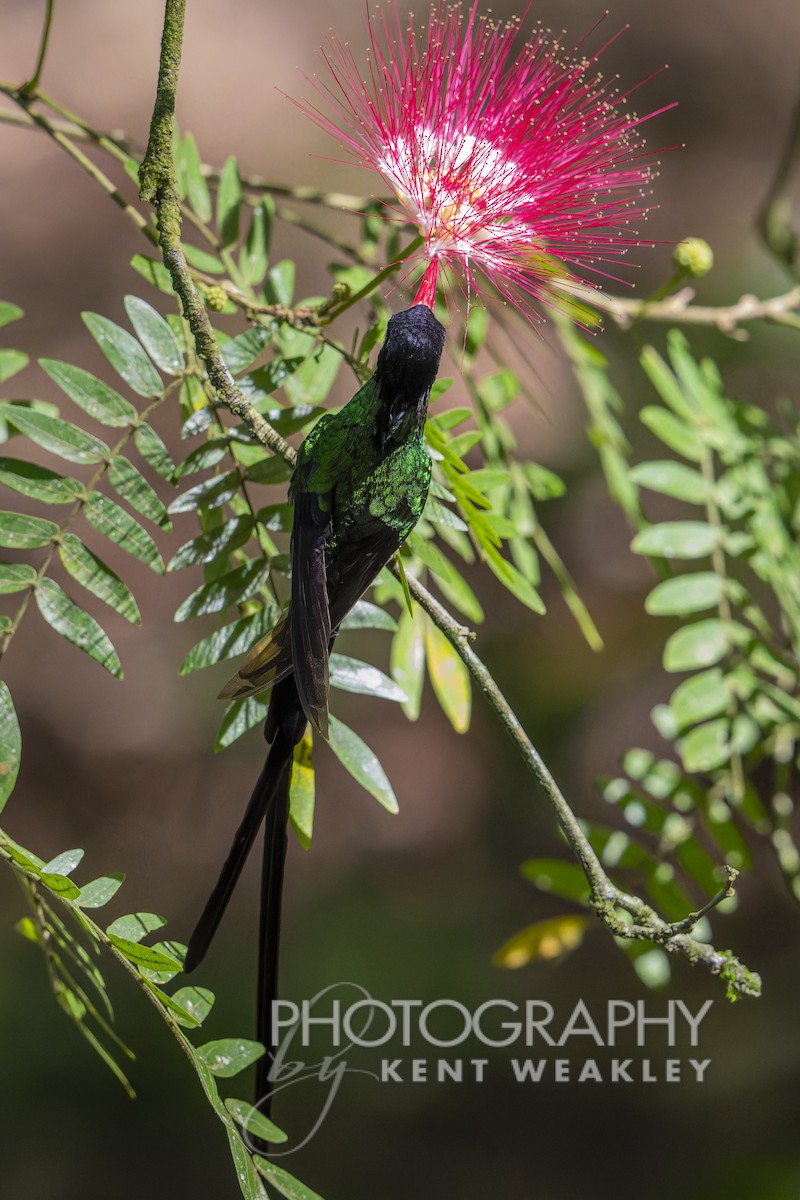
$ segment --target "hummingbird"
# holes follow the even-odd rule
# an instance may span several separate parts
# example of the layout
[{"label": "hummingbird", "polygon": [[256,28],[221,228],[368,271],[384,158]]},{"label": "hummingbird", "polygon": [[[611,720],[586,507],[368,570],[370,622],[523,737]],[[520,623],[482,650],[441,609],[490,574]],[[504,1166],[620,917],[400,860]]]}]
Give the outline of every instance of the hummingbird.
[{"label": "hummingbird", "polygon": [[295,746],[303,739],[308,721],[323,739],[328,735],[329,654],[341,622],[412,531],[423,512],[431,479],[431,458],[422,440],[428,404],[445,340],[445,330],[432,313],[436,274],[422,284],[413,306],[391,317],[373,375],[339,412],[323,415],[301,444],[289,490],[293,508],[290,605],[273,629],[255,647],[219,696],[238,700],[272,688],[264,731],[270,749],[216,885],[188,943],[185,972],[196,969],[207,952],[262,822],[265,826],[260,913],[257,1036],[269,1052],[257,1062],[256,1105],[268,1116],[271,1060],[276,1052],[271,1015],[278,988],[278,958],[291,774]]}]

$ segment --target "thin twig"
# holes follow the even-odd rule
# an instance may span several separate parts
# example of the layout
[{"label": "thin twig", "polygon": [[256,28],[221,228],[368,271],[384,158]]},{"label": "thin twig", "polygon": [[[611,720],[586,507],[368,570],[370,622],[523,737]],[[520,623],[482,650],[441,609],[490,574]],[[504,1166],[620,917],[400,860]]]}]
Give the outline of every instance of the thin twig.
[{"label": "thin twig", "polygon": [[154,203],[159,239],[164,263],[170,274],[175,292],[180,297],[183,313],[193,335],[198,356],[203,362],[215,393],[231,412],[245,422],[260,442],[288,460],[294,460],[294,450],[261,416],[241,393],[223,359],[204,305],[188,268],[181,240],[181,208],[176,188],[172,144],[172,131],[185,16],[185,0],[167,0],[156,97],[147,150],[140,169],[140,197]]},{"label": "thin twig", "polygon": [[800,327],[800,285],[780,295],[761,299],[751,294],[742,295],[734,304],[719,306],[694,305],[695,290],[691,287],[686,287],[663,300],[631,299],[611,295],[569,282],[562,287],[569,296],[593,309],[606,313],[623,329],[640,320],[714,326],[721,332],[741,338],[747,335],[740,326],[756,321]]},{"label": "thin twig", "polygon": [[33,125],[47,134],[89,177],[93,179],[110,198],[122,209],[129,218],[151,242],[157,243],[156,233],[138,210],[133,207],[119,191],[113,181],[82,152],[65,133],[32,108],[32,101],[13,85],[0,80],[0,92],[6,95],[24,110]]},{"label": "thin twig", "polygon": [[49,42],[52,20],[54,0],[46,0],[46,8],[36,65],[32,77],[20,89],[20,93],[27,99],[33,98],[36,94],[44,65]]}]

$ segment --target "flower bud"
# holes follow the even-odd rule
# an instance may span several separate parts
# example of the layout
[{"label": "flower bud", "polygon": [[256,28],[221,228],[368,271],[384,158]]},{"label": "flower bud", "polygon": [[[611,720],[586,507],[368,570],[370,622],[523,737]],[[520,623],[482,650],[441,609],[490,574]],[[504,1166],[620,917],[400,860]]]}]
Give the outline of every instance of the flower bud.
[{"label": "flower bud", "polygon": [[222,312],[226,307],[228,300],[227,294],[223,288],[216,285],[212,285],[205,290],[205,298],[206,306],[211,310],[215,312]]},{"label": "flower bud", "polygon": [[676,247],[673,254],[673,261],[677,267],[691,276],[697,278],[704,276],[712,270],[714,263],[714,255],[710,246],[703,238],[689,237],[680,242]]}]

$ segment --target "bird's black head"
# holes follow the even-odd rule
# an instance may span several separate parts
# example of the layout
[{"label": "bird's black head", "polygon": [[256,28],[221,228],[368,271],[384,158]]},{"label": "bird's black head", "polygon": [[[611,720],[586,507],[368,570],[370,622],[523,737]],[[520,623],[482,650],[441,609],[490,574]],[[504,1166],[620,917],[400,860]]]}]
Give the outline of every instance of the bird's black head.
[{"label": "bird's black head", "polygon": [[444,329],[427,305],[420,304],[394,315],[389,321],[385,340],[378,357],[376,375],[382,397],[393,406],[399,403],[409,407],[417,405],[424,396],[425,402],[436,377],[446,334]]}]

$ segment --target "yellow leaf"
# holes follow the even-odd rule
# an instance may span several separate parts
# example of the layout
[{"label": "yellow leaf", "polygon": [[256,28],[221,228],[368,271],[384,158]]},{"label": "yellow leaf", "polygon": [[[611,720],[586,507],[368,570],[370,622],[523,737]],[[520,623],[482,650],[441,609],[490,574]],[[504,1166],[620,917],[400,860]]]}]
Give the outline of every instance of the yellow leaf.
[{"label": "yellow leaf", "polygon": [[425,645],[429,675],[438,700],[456,732],[463,733],[469,728],[471,711],[471,689],[468,671],[448,639],[430,620],[425,620]]},{"label": "yellow leaf", "polygon": [[576,949],[581,944],[586,929],[590,923],[590,917],[570,914],[542,921],[526,927],[517,933],[493,955],[492,964],[509,969],[517,969],[535,960],[553,960],[561,957]]},{"label": "yellow leaf", "polygon": [[311,734],[307,732],[301,742],[295,747],[290,789],[290,820],[300,843],[305,849],[309,848],[312,836],[315,796],[314,772]]}]

